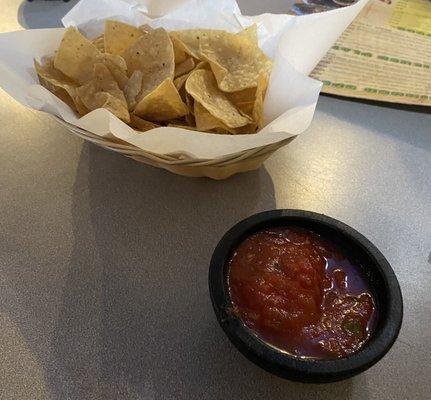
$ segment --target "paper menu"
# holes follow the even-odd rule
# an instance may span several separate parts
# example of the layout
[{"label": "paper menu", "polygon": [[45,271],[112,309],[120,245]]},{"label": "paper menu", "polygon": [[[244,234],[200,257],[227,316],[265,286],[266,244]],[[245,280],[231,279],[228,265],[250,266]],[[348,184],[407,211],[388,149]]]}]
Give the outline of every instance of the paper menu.
[{"label": "paper menu", "polygon": [[315,78],[324,82],[322,92],[343,96],[414,105],[431,105],[431,3],[427,0],[372,0],[362,11],[352,24],[348,27],[311,74]]}]

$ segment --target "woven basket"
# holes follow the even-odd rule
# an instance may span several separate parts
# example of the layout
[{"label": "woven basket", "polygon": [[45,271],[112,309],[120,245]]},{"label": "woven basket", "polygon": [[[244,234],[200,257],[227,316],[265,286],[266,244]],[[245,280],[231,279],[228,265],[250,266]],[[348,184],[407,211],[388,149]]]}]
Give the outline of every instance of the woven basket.
[{"label": "woven basket", "polygon": [[146,164],[165,169],[176,174],[191,177],[207,177],[219,180],[225,179],[237,173],[258,169],[263,163],[268,158],[277,150],[292,141],[294,137],[289,138],[276,143],[251,149],[219,158],[211,159],[193,159],[185,157],[181,158],[151,153],[124,142],[118,142],[98,136],[68,123],[55,116],[51,116],[57,121],[73,133],[82,138],[106,149],[120,153],[137,161]]}]

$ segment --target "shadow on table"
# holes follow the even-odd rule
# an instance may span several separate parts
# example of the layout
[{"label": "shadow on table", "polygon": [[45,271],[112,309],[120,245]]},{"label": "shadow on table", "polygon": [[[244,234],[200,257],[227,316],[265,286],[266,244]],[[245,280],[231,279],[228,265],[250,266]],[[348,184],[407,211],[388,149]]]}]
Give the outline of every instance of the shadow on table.
[{"label": "shadow on table", "polygon": [[[235,223],[253,213],[276,207],[273,182],[265,169],[235,176],[223,182],[181,177],[143,165],[85,143],[76,175],[72,207],[75,241],[68,275],[65,279],[64,296],[53,343],[59,369],[47,373],[51,387],[57,398],[80,399],[177,399],[254,398],[284,399],[293,390],[299,397],[327,393],[333,399],[350,398],[352,381],[317,387],[286,382],[262,371],[243,358],[227,340],[216,322],[209,299],[207,283],[208,264],[213,250],[223,233]],[[364,381],[359,378],[363,392]]]},{"label": "shadow on table", "polygon": [[[318,110],[325,113],[342,119],[354,125],[363,126],[384,135],[404,142],[419,148],[431,150],[431,135],[429,135],[429,128],[431,125],[431,107],[416,107],[412,106],[392,105],[387,103],[377,102],[351,101],[351,99],[324,96],[318,105]],[[403,109],[397,109],[398,106]]]},{"label": "shadow on table", "polygon": [[71,0],[67,2],[56,0],[58,1],[46,0],[35,0],[30,2],[26,0],[21,3],[21,4],[18,10],[18,21],[22,27],[29,29],[50,28],[63,27],[61,20],[65,14],[73,8],[73,6],[77,4],[79,0]]}]

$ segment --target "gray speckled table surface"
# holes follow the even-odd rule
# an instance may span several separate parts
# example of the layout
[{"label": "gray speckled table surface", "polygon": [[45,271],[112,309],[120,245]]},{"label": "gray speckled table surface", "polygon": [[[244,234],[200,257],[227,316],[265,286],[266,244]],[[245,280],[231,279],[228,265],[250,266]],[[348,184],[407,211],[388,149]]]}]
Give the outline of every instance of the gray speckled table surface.
[{"label": "gray speckled table surface", "polygon": [[[149,167],[81,141],[46,116],[23,108],[0,90],[0,355],[0,400],[25,399],[309,399],[431,399],[431,115],[321,97],[312,127],[266,162],[264,168],[221,182],[199,179],[187,179]],[[217,324],[209,300],[207,284],[208,263],[214,246],[229,226],[252,213],[277,207],[310,209],[338,218],[362,232],[380,248],[392,265],[400,281],[405,301],[405,317],[400,337],[388,355],[369,371],[351,380],[329,385],[316,386],[287,382],[270,375],[247,361],[228,341]],[[1,1],[0,31],[53,25],[72,3]],[[265,2],[244,0],[240,2],[248,12],[258,12],[257,4]],[[267,2],[266,9],[281,10],[282,1]]]}]

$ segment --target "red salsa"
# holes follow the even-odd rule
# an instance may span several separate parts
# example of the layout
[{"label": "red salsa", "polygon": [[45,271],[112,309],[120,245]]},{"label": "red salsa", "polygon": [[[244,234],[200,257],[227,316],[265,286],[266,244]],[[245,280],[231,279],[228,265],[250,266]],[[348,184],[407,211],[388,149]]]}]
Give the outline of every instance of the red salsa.
[{"label": "red salsa", "polygon": [[253,234],[240,244],[229,261],[228,285],[235,312],[261,339],[282,350],[297,356],[325,359],[345,357],[358,351],[370,337],[376,318],[376,308],[374,298],[358,264],[348,259],[341,249],[314,232],[294,226],[268,228]]}]

